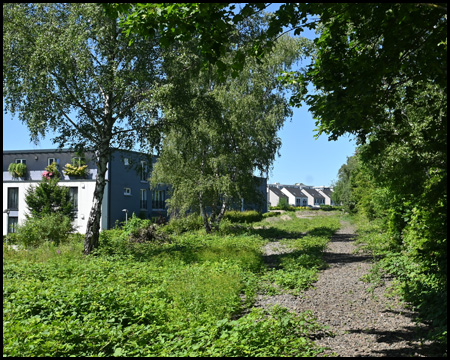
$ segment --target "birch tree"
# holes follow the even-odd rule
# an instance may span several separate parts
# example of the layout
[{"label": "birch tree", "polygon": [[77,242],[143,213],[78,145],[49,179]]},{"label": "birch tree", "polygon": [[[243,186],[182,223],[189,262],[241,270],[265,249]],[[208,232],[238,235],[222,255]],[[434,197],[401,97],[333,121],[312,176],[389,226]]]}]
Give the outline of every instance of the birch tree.
[{"label": "birch tree", "polygon": [[129,149],[139,143],[142,149],[149,145],[149,134],[157,125],[157,119],[151,103],[151,93],[159,76],[159,51],[156,40],[148,40],[131,36],[133,44],[129,47],[130,37],[125,38],[118,27],[118,21],[105,15],[105,9],[99,4],[68,3],[34,4],[3,4],[3,87],[4,111],[14,113],[28,127],[32,141],[36,142],[50,131],[58,133],[52,141],[60,147],[69,147],[79,151],[87,148],[95,150],[97,173],[93,202],[86,229],[84,253],[89,254],[99,245],[101,207],[106,181],[105,177],[110,150],[114,147]]},{"label": "birch tree", "polygon": [[[226,210],[234,203],[240,204],[241,198],[257,199],[257,178],[253,177],[253,173],[267,174],[281,144],[277,132],[292,115],[286,94],[287,89],[279,79],[281,73],[289,70],[304,53],[301,49],[309,46],[305,39],[294,39],[286,35],[279,39],[271,56],[258,63],[254,61],[248,61],[235,78],[229,77],[225,82],[221,82],[216,67],[201,71],[195,77],[183,71],[175,71],[185,67],[199,59],[184,46],[174,49],[171,53],[185,54],[172,59],[177,65],[171,64],[167,70],[168,84],[162,88],[159,94],[166,119],[169,123],[179,118],[185,119],[186,126],[171,128],[166,134],[163,142],[161,155],[153,170],[151,178],[152,184],[167,183],[172,186],[172,194],[168,202],[170,211],[177,213],[189,211],[196,211],[202,216],[206,233],[218,228]],[[252,19],[253,24],[246,24],[234,40],[234,49],[244,49],[248,40],[265,25],[261,18]],[[230,55],[219,60],[225,64],[233,61],[234,54],[233,50]]]}]

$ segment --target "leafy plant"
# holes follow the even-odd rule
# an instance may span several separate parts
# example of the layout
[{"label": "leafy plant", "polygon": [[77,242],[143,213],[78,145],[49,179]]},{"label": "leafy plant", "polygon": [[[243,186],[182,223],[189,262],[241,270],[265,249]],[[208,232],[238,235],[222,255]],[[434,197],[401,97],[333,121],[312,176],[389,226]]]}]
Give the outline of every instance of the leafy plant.
[{"label": "leafy plant", "polygon": [[18,226],[16,237],[18,243],[23,245],[26,247],[36,247],[47,242],[50,242],[57,245],[67,240],[69,235],[73,230],[73,226],[71,222],[71,219],[61,214],[54,213],[50,214],[45,214],[38,218],[33,217],[26,220],[24,224]]},{"label": "leafy plant", "polygon": [[250,223],[262,220],[263,217],[262,214],[256,211],[252,210],[248,211],[243,211],[245,212],[236,211],[227,211],[225,214],[224,219],[228,219],[233,223]]},{"label": "leafy plant", "polygon": [[24,177],[26,173],[27,169],[27,168],[26,164],[22,163],[11,163],[8,167],[8,171],[12,176],[16,178],[19,177]]},{"label": "leafy plant", "polygon": [[58,165],[56,162],[52,162],[51,164],[46,167],[44,173],[43,171],[42,176],[48,180],[54,178],[58,178],[60,177],[60,173],[58,169]]},{"label": "leafy plant", "polygon": [[32,217],[36,217],[38,218],[44,215],[49,215],[55,213],[59,213],[68,217],[72,220],[74,219],[74,205],[71,199],[69,187],[58,185],[59,177],[55,177],[50,179],[43,178],[43,180],[35,187],[31,186],[27,188],[25,199],[28,211],[29,211]]},{"label": "leafy plant", "polygon": [[87,175],[87,171],[88,165],[75,166],[68,163],[67,163],[64,168],[63,170],[65,174],[69,176],[73,176],[86,177]]},{"label": "leafy plant", "polygon": [[[251,234],[249,229],[238,235],[206,235],[203,231],[171,235],[171,242],[156,242],[130,243],[131,239],[152,224],[133,216],[125,226],[101,232],[100,246],[96,256],[83,257],[82,252],[82,239],[78,236],[53,247],[54,241],[23,251],[8,250],[4,245],[3,282],[3,356],[221,356],[315,356],[321,350],[309,339],[321,328],[309,312],[294,314],[279,306],[268,310],[251,308],[257,293],[262,291],[261,279],[266,272],[261,248],[266,242],[259,234]],[[328,236],[295,237],[298,232],[336,226],[336,220],[318,218],[313,220],[293,219],[276,225],[292,237],[285,243],[299,252],[286,257],[281,261],[282,269],[275,278],[281,282],[286,274],[284,288],[306,286],[302,281],[313,281],[315,269],[320,267],[319,256]],[[37,229],[35,233],[45,233]]]}]

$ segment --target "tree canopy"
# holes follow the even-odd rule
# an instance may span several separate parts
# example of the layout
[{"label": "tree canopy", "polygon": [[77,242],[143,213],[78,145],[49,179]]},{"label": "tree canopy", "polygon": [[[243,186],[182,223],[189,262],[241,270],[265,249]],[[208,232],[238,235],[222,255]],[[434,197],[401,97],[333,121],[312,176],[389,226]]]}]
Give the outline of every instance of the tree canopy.
[{"label": "tree canopy", "polygon": [[[170,128],[165,134],[161,155],[154,168],[151,178],[153,184],[166,183],[172,186],[172,196],[168,201],[173,212],[199,211],[204,220],[205,229],[209,232],[217,226],[227,209],[234,203],[240,204],[242,198],[257,201],[256,191],[258,179],[253,176],[255,170],[267,174],[281,144],[277,132],[292,114],[286,95],[287,89],[279,78],[281,73],[290,69],[303,53],[301,49],[308,46],[307,39],[296,39],[286,36],[278,39],[273,53],[259,64],[253,61],[247,63],[237,77],[220,82],[216,65],[201,71],[195,76],[178,70],[199,59],[187,43],[169,51],[174,54],[170,62],[165,61],[167,80],[166,89],[161,89],[159,101],[168,123],[180,118],[186,119],[186,126]],[[266,24],[262,17],[254,17],[239,31],[233,34],[234,48],[242,49],[256,31]],[[224,63],[232,63],[235,51],[231,51],[230,55],[219,59]],[[206,213],[210,208],[211,217]]]},{"label": "tree canopy", "polygon": [[138,142],[144,150],[157,123],[157,114],[151,105],[151,92],[159,78],[160,58],[156,39],[149,40],[131,35],[134,44],[129,45],[130,37],[126,38],[119,28],[116,20],[107,16],[103,7],[98,4],[67,3],[49,4],[10,4],[3,4],[3,86],[4,110],[18,114],[19,120],[26,124],[34,142],[51,130],[60,135],[53,139],[57,145],[81,150],[86,147],[95,151],[98,172],[93,204],[86,231],[85,253],[90,253],[98,244],[101,210],[110,147],[131,148]]}]

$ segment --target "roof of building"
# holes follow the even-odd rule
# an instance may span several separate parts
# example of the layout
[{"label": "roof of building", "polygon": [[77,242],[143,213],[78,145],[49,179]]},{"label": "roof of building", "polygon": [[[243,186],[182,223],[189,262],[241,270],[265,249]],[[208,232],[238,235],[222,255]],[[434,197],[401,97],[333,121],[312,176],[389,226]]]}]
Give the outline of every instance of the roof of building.
[{"label": "roof of building", "polygon": [[290,192],[290,193],[296,197],[307,197],[300,191],[302,190],[296,187],[292,187],[286,186],[284,188]]},{"label": "roof of building", "polygon": [[332,190],[329,188],[322,188],[324,189],[320,189],[323,193],[329,197],[331,197],[332,193]]},{"label": "roof of building", "polygon": [[306,192],[307,192],[307,193],[315,198],[324,198],[319,192],[314,189],[313,189],[303,188],[305,189],[301,189]]},{"label": "roof of building", "polygon": [[281,198],[287,198],[287,197],[283,192],[282,194],[281,190],[275,187],[269,187],[269,191],[271,191],[276,195]]}]

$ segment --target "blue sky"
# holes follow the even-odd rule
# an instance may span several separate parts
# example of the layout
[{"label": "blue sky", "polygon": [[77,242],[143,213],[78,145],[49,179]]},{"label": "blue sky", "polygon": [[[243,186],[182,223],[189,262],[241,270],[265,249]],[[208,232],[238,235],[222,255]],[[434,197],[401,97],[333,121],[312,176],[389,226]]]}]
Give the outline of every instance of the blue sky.
[{"label": "blue sky", "polygon": [[[347,136],[342,137],[336,141],[328,141],[327,135],[323,135],[316,140],[314,137],[316,125],[314,120],[306,107],[293,109],[292,121],[286,121],[279,133],[282,143],[280,150],[280,156],[275,159],[272,170],[269,174],[268,183],[278,182],[284,184],[305,183],[303,184],[318,186],[323,185],[327,186],[336,181],[339,168],[347,161],[347,157],[352,156],[356,147],[354,140]],[[50,149],[57,147],[51,143],[52,134],[48,134],[37,146],[31,142],[28,130],[17,118],[5,113],[3,119],[3,150],[37,149]],[[313,32],[308,30],[303,35],[311,39],[315,36]]]}]

